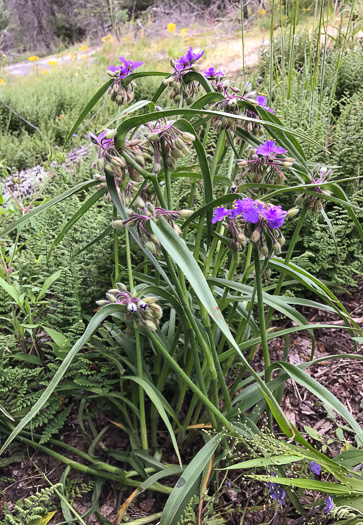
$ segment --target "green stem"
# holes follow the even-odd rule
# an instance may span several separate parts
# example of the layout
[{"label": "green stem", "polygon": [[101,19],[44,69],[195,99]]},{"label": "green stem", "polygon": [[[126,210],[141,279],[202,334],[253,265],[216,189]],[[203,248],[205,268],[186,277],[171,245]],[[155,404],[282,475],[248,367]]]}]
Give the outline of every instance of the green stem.
[{"label": "green stem", "polygon": [[[146,417],[145,406],[144,389],[140,384],[138,388],[139,396],[140,424],[140,428],[142,447],[146,452],[148,449],[148,443],[147,434]],[[143,363],[139,329],[134,320],[133,327],[135,335],[136,351],[136,357],[138,377],[143,380]],[[134,287],[132,271],[131,256],[129,233],[126,227],[125,232],[125,244],[129,282],[130,293]]]},{"label": "green stem", "polygon": [[[114,250],[115,270],[115,282],[118,282],[119,278],[119,261],[118,240],[118,231],[116,227],[114,230]],[[113,220],[116,220],[118,217],[117,210],[115,206],[113,206]]]},{"label": "green stem", "polygon": [[265,379],[266,383],[270,380],[271,372],[267,370],[270,366],[270,360],[269,351],[266,332],[265,325],[264,308],[263,297],[262,278],[260,264],[260,258],[258,249],[254,248],[253,252],[254,256],[255,268],[255,276],[257,295],[258,311],[261,339],[262,348],[263,352],[265,373]]},{"label": "green stem", "polygon": [[187,383],[189,387],[199,398],[203,402],[206,407],[216,418],[222,425],[227,428],[230,433],[236,434],[233,426],[228,420],[212,402],[201,391],[198,387],[174,360],[152,332],[148,334],[150,338],[154,343],[155,347],[170,364],[170,365],[179,376]]},{"label": "green stem", "polygon": [[[299,219],[289,245],[288,251],[285,258],[284,264],[288,265],[290,261],[297,241],[306,216],[308,211],[309,205],[307,202],[302,209],[300,214]],[[281,271],[278,282],[274,291],[274,295],[278,295],[281,289],[285,276],[285,274]],[[266,329],[268,328],[272,318],[273,313],[273,309],[271,306],[267,313],[266,320]]]},{"label": "green stem", "polygon": [[171,180],[169,167],[167,163],[167,157],[165,149],[165,142],[162,138],[161,145],[163,161],[163,164],[165,180],[165,188],[167,207],[168,210],[172,210],[173,208],[172,193],[171,184]]}]

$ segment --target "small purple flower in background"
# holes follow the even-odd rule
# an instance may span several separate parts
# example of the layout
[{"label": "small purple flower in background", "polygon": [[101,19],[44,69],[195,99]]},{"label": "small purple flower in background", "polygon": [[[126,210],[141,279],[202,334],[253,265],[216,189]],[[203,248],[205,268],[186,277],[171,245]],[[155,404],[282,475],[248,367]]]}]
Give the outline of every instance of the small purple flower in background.
[{"label": "small purple flower in background", "polygon": [[284,149],[285,148],[280,147],[275,144],[274,140],[271,139],[260,145],[258,147],[256,151],[257,154],[260,155],[268,157],[274,154],[283,154],[288,152]]},{"label": "small purple flower in background", "polygon": [[218,76],[223,77],[225,76],[223,72],[219,71],[216,71],[214,67],[209,67],[209,69],[205,70],[203,74],[206,77],[214,77]]},{"label": "small purple flower in background", "polygon": [[274,110],[268,107],[267,104],[267,98],[265,95],[259,94],[261,95],[257,95],[256,100],[257,104],[262,107],[267,111],[273,114],[274,112]]},{"label": "small purple flower in background", "polygon": [[310,466],[311,471],[315,474],[319,476],[321,473],[321,466],[317,463],[315,461],[311,461]]},{"label": "small purple flower in background", "polygon": [[331,496],[328,496],[326,499],[326,505],[325,512],[326,514],[330,512],[334,506],[333,500],[332,500]]},{"label": "small purple flower in background", "polygon": [[217,222],[221,221],[225,217],[230,215],[231,214],[231,210],[227,210],[225,207],[221,206],[222,207],[217,207],[214,212],[214,215],[211,222],[214,224]]},{"label": "small purple flower in background", "polygon": [[78,136],[75,132],[72,136],[76,138],[78,138]]},{"label": "small purple flower in background", "polygon": [[180,59],[175,60],[175,69],[177,70],[181,70],[185,69],[189,67],[200,59],[204,52],[198,53],[193,52],[193,50],[191,46],[190,47],[190,48],[185,55],[181,56]]},{"label": "small purple flower in background", "polygon": [[284,224],[285,218],[287,215],[287,211],[282,210],[281,206],[273,206],[267,209],[262,209],[262,213],[264,217],[265,217],[267,221],[269,226],[273,229],[277,229],[279,228]]},{"label": "small purple flower in background", "polygon": [[260,214],[261,206],[261,205],[250,198],[245,198],[241,203],[241,212],[242,216],[247,222],[255,224],[258,222]]},{"label": "small purple flower in background", "polygon": [[[268,482],[268,489],[269,487],[271,498],[277,501],[278,501],[279,505],[282,506],[284,505],[284,499],[286,495],[286,491],[278,484],[272,482]],[[274,473],[270,474],[275,477]]]}]

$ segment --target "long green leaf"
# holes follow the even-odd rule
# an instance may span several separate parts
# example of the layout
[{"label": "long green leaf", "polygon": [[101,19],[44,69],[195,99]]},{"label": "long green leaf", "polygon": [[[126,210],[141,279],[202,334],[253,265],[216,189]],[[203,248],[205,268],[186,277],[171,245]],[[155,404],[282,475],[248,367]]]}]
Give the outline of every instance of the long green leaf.
[{"label": "long green leaf", "polygon": [[[260,475],[248,475],[247,477],[261,481],[266,482],[271,482],[276,483],[281,485],[294,486],[311,490],[321,492],[328,494],[335,494],[340,495],[346,494],[348,495],[353,493],[352,488],[334,483],[323,482],[310,479],[288,478],[276,477]],[[363,493],[363,488],[361,492]]]},{"label": "long green leaf", "polygon": [[47,209],[59,203],[74,194],[81,190],[84,190],[99,184],[99,181],[95,180],[83,182],[67,190],[63,193],[51,199],[45,203],[37,207],[9,225],[3,229],[0,233],[0,239],[6,235],[20,226],[23,226],[36,216],[42,213]]},{"label": "long green leaf", "polygon": [[198,494],[199,484],[199,479],[204,469],[210,460],[216,449],[220,439],[218,434],[204,445],[184,471],[174,488],[167,501],[161,518],[160,525],[177,525],[182,519],[185,509],[194,495]]},{"label": "long green leaf", "polygon": [[37,301],[41,301],[40,300],[46,293],[51,286],[60,276],[62,272],[63,271],[59,270],[55,272],[45,280],[37,298]]},{"label": "long green leaf", "polygon": [[85,246],[78,250],[72,255],[72,259],[75,258],[81,254],[82,252],[87,250],[100,241],[111,234],[114,230],[110,224],[103,232],[90,242],[85,245]]},{"label": "long green leaf", "polygon": [[162,403],[160,399],[162,397],[161,395],[154,386],[143,379],[135,376],[125,376],[124,379],[128,379],[133,381],[139,384],[145,391],[155,406],[164,422],[169,432],[180,466],[182,467],[182,463],[179,450],[172,427],[166,413]]},{"label": "long green leaf", "polygon": [[108,305],[100,309],[91,320],[82,336],[75,344],[64,359],[54,376],[43,393],[25,417],[20,422],[10,435],[0,450],[0,456],[4,451],[20,432],[35,416],[43,407],[60,382],[75,356],[84,345],[90,338],[104,320],[106,318],[114,313],[126,310],[122,305]]},{"label": "long green leaf", "polygon": [[279,455],[277,456],[273,456],[261,458],[258,458],[246,461],[231,465],[225,468],[218,470],[226,470],[243,469],[256,468],[268,466],[273,465],[280,465],[289,464],[295,462],[300,461],[305,457],[298,455]]},{"label": "long green leaf", "polygon": [[8,284],[5,280],[0,277],[0,286],[17,302],[19,299],[19,295],[17,291],[12,285]]},{"label": "long green leaf", "polygon": [[83,204],[65,225],[62,230],[54,241],[47,256],[47,260],[49,260],[51,254],[54,248],[61,242],[68,232],[81,217],[107,192],[107,188],[102,187],[86,201]]}]

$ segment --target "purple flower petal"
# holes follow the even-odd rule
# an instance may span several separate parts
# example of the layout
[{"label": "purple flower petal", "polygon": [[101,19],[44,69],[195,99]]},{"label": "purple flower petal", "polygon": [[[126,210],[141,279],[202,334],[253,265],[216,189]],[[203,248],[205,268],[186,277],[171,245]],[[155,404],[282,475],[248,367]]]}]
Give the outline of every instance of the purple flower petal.
[{"label": "purple flower petal", "polygon": [[225,217],[230,215],[231,213],[231,211],[226,209],[226,208],[222,206],[215,209],[213,217],[211,222],[214,224],[217,222],[221,221]]},{"label": "purple flower petal", "polygon": [[258,222],[260,214],[261,206],[261,205],[250,198],[246,198],[241,201],[241,210],[242,216],[247,222],[255,224]]},{"label": "purple flower petal", "polygon": [[263,144],[259,145],[256,151],[257,154],[260,155],[265,156],[269,156],[273,154],[273,153],[278,154],[288,153],[287,152],[284,148],[280,147],[275,144],[274,140],[268,140]]},{"label": "purple flower petal", "polygon": [[223,77],[225,76],[223,72],[219,71],[216,71],[214,67],[210,66],[209,69],[205,70],[203,74],[206,77],[214,77],[219,76]]},{"label": "purple flower petal", "polygon": [[321,471],[321,466],[317,463],[315,461],[311,461],[310,466],[311,471],[315,474],[318,475],[320,475]]},{"label": "purple flower petal", "polygon": [[326,505],[325,512],[326,514],[330,512],[334,506],[333,500],[332,500],[331,496],[328,496],[326,499]]},{"label": "purple flower petal", "polygon": [[273,206],[267,209],[263,209],[262,212],[263,215],[266,219],[269,226],[273,229],[277,229],[281,227],[284,223],[287,212],[282,210],[281,206]]},{"label": "purple flower petal", "polygon": [[256,101],[260,106],[265,107],[267,104],[267,97],[263,95],[259,95],[256,97]]}]

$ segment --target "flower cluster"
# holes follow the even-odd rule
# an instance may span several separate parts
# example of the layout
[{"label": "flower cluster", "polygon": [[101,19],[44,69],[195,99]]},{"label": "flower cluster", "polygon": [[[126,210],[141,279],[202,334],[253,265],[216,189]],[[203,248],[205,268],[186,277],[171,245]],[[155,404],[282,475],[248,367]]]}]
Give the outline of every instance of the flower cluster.
[{"label": "flower cluster", "polygon": [[250,182],[260,182],[263,177],[264,182],[270,183],[274,182],[278,184],[284,184],[285,177],[280,168],[287,168],[292,166],[295,161],[294,158],[279,156],[286,154],[287,152],[284,148],[277,146],[273,139],[269,139],[257,147],[257,149],[250,148],[248,151],[249,159],[237,159],[237,165],[245,170],[237,176],[235,183],[237,185],[240,179],[244,180],[247,176]]},{"label": "flower cluster", "polygon": [[[282,227],[287,216],[293,216],[291,209],[289,212],[282,210],[281,206],[276,206],[246,197],[247,198],[234,200],[232,209],[227,209],[222,206],[215,209],[212,223],[223,221],[224,226],[231,231],[233,239],[232,243],[232,247],[239,250],[246,244],[248,238],[257,245],[261,252],[262,256],[266,257],[270,255],[270,251],[266,242],[268,238],[272,243],[272,248],[275,253],[280,253],[281,247],[285,241],[283,235],[278,230]],[[228,222],[225,221],[228,217]]]},{"label": "flower cluster", "polygon": [[110,34],[109,34],[105,35],[105,36],[101,38],[101,42],[104,43],[112,43],[114,40],[113,36]]},{"label": "flower cluster", "polygon": [[116,283],[116,289],[110,289],[106,294],[107,300],[101,300],[96,303],[101,307],[111,304],[119,304],[126,307],[126,322],[136,321],[137,325],[147,331],[155,331],[163,314],[161,307],[156,303],[157,298],[148,296],[141,299],[137,297],[134,291],[128,293],[126,286],[121,283]]},{"label": "flower cluster", "polygon": [[30,56],[28,59],[29,61],[34,62],[38,61],[39,59],[39,57],[35,55],[34,56]]},{"label": "flower cluster", "polygon": [[135,83],[131,82],[125,87],[122,82],[124,79],[136,69],[140,67],[143,63],[139,61],[135,61],[127,60],[123,57],[119,57],[120,62],[121,61],[122,65],[118,66],[112,65],[108,67],[107,71],[108,75],[114,78],[114,81],[109,91],[110,96],[111,100],[115,102],[119,105],[127,104],[133,100]]},{"label": "flower cluster", "polygon": [[[224,75],[221,71],[215,71],[213,67],[205,71],[204,75],[210,80],[216,91],[220,92],[224,96],[224,100],[217,102],[213,107],[221,112],[242,115],[256,119],[258,116],[252,108],[246,108],[246,101],[252,106],[260,106],[273,114],[273,110],[267,106],[267,97],[262,94],[257,95],[255,91],[251,90],[251,86],[250,81],[246,83],[242,90],[238,88],[228,79],[223,79]],[[224,129],[229,129],[234,130],[237,125],[237,121],[239,126],[246,126],[250,133],[256,131],[257,135],[262,133],[262,128],[258,123],[252,122],[245,123],[241,121],[239,122],[235,119],[231,119],[226,116],[221,117],[213,117],[212,121],[213,127],[217,126],[217,131]]]},{"label": "flower cluster", "polygon": [[203,75],[207,78],[211,80],[216,80],[217,82],[220,81],[220,78],[225,76],[223,72],[221,71],[216,71],[214,67],[212,66],[210,67],[204,71]]},{"label": "flower cluster", "polygon": [[194,52],[191,46],[190,47],[186,54],[177,59],[170,59],[170,63],[174,70],[173,74],[163,81],[172,88],[169,94],[169,97],[176,102],[183,100],[183,104],[190,104],[193,100],[194,95],[198,92],[200,87],[199,83],[193,81],[185,85],[183,78],[188,72],[199,69],[196,63],[204,53],[204,51],[198,53]]},{"label": "flower cluster", "polygon": [[[320,168],[318,167],[313,170],[313,175],[311,179],[311,184],[315,184],[315,187],[310,189],[317,193],[324,195],[331,195],[331,192],[328,190],[324,190],[318,185],[327,181],[333,170],[327,168],[324,166]],[[308,202],[309,208],[313,213],[317,213],[323,209],[323,204],[322,199],[317,196],[310,195],[303,192],[296,200],[296,205],[301,206]]]},{"label": "flower cluster", "polygon": [[164,159],[162,153],[162,143],[164,147],[166,162],[170,168],[175,169],[177,160],[184,158],[185,154],[190,156],[191,152],[188,147],[195,139],[194,135],[190,133],[181,131],[176,128],[165,120],[161,121],[158,121],[152,125],[148,123],[146,129],[141,136],[144,138],[142,145],[147,148],[150,153],[150,147],[154,164],[153,169],[154,173],[159,173],[163,165]]},{"label": "flower cluster", "polygon": [[[268,482],[268,489],[269,487],[271,497],[278,502],[281,507],[284,505],[284,499],[286,495],[286,492],[281,485],[278,484],[273,482]],[[274,473],[270,474],[275,477]]]},{"label": "flower cluster", "polygon": [[160,244],[156,236],[147,229],[147,224],[151,218],[157,221],[160,217],[164,217],[174,229],[179,236],[181,233],[179,226],[174,222],[179,218],[185,218],[191,215],[194,211],[190,210],[170,211],[160,207],[156,207],[149,202],[140,202],[140,198],[137,204],[142,211],[138,212],[130,209],[127,211],[129,218],[125,220],[117,220],[112,223],[113,228],[118,229],[122,228],[126,226],[131,227],[135,227],[140,239],[146,248],[152,253],[157,255],[161,255]]}]

